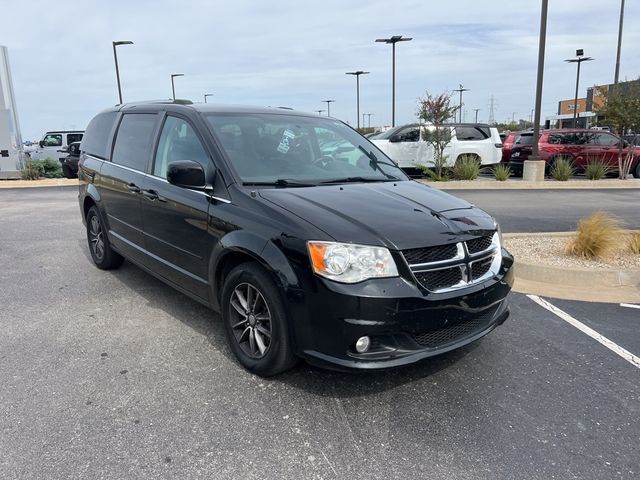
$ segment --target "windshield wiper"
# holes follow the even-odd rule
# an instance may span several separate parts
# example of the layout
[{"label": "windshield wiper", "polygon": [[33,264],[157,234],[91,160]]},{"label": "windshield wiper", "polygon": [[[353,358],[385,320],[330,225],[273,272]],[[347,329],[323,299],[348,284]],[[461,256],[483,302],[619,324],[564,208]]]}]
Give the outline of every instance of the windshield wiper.
[{"label": "windshield wiper", "polygon": [[382,170],[379,165],[385,165],[390,166],[395,168],[399,168],[398,166],[392,163],[387,162],[378,160],[375,154],[371,151],[366,150],[362,145],[357,146],[370,160],[370,165],[375,166],[376,170],[380,171],[386,177],[390,180],[400,180],[396,177],[387,173]]},{"label": "windshield wiper", "polygon": [[365,177],[359,176],[352,176],[350,177],[346,177],[327,180],[320,182],[320,184],[357,183],[363,183],[386,182],[400,180],[396,177],[376,178]]},{"label": "windshield wiper", "polygon": [[274,181],[264,182],[243,182],[243,185],[248,186],[273,186],[282,188],[287,187],[306,187],[317,186],[317,183],[304,182],[293,179],[278,179]]}]

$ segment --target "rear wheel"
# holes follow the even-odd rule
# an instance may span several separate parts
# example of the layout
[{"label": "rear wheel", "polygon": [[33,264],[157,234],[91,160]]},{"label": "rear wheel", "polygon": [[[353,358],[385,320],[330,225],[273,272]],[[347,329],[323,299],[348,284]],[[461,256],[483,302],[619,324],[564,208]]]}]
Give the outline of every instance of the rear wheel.
[{"label": "rear wheel", "polygon": [[124,258],[111,248],[109,240],[98,211],[97,207],[92,206],[89,210],[86,217],[87,227],[87,236],[88,244],[91,256],[95,264],[98,268],[107,270],[117,268],[123,263]]},{"label": "rear wheel", "polygon": [[640,178],[640,158],[639,158],[635,168],[633,172],[633,176],[636,178]]},{"label": "rear wheel", "polygon": [[272,376],[287,370],[297,362],[292,352],[285,309],[278,288],[272,278],[262,267],[255,263],[244,263],[234,268],[225,278],[221,300],[222,314],[228,341],[231,349],[240,363],[248,370],[262,376]]},{"label": "rear wheel", "polygon": [[62,172],[65,178],[72,179],[77,178],[77,174],[74,173],[68,165],[64,164],[62,166]]}]

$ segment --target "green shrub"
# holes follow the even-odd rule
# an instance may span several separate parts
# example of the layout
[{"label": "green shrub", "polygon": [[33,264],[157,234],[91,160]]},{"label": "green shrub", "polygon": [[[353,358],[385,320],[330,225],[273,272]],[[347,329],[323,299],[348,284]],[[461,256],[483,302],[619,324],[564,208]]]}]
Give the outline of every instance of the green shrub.
[{"label": "green shrub", "polygon": [[593,159],[588,159],[587,164],[584,171],[586,177],[591,180],[597,180],[601,179],[605,177],[612,172],[612,168],[608,166],[605,162],[598,158]]},{"label": "green shrub", "polygon": [[50,158],[47,158],[43,160],[27,160],[21,174],[23,179],[35,180],[42,177],[49,178],[63,178],[62,166],[60,162]]},{"label": "green shrub", "polygon": [[565,181],[569,180],[575,172],[575,168],[571,159],[566,157],[557,157],[551,167],[550,173],[553,178],[559,181]]},{"label": "green shrub", "polygon": [[476,155],[461,155],[457,160],[452,170],[454,179],[459,180],[475,180],[479,176],[481,169],[480,161]]},{"label": "green shrub", "polygon": [[437,182],[449,180],[449,175],[447,169],[442,169],[440,174],[436,173],[438,172],[432,168],[425,165],[418,164],[417,166],[422,172],[429,180]]},{"label": "green shrub", "polygon": [[501,163],[494,167],[492,171],[497,181],[505,181],[512,175],[512,171],[508,165]]},{"label": "green shrub", "polygon": [[622,236],[621,222],[616,218],[604,212],[596,212],[590,216],[579,221],[576,234],[569,241],[566,247],[567,253],[577,256],[589,259],[606,257],[613,253],[619,247]]}]

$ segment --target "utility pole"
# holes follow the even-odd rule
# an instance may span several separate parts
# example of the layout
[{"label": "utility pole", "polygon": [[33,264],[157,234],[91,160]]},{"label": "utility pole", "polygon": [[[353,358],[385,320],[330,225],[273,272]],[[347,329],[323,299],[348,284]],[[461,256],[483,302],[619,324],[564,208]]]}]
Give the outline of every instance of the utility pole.
[{"label": "utility pole", "polygon": [[469,91],[469,89],[465,88],[464,88],[462,84],[459,84],[459,89],[455,89],[452,91],[457,92],[459,92],[459,122],[462,123],[462,109],[463,101],[462,103],[463,96],[463,92],[465,91]]},{"label": "utility pole", "polygon": [[493,93],[490,97],[489,110],[489,116],[488,123],[491,125],[495,124],[495,106],[496,102]]},{"label": "utility pole", "polygon": [[617,52],[615,69],[614,84],[617,84],[619,81],[619,76],[620,62],[621,52],[622,36],[623,26],[624,12],[625,0],[621,0],[620,16],[619,23],[618,41],[617,48]]}]

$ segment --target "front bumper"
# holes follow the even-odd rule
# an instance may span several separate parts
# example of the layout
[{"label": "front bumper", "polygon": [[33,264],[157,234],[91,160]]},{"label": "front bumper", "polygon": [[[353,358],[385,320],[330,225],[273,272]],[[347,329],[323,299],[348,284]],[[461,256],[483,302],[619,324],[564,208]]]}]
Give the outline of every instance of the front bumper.
[{"label": "front bumper", "polygon": [[[324,367],[342,370],[365,370],[397,367],[450,351],[477,340],[505,321],[509,313],[506,299],[513,283],[513,257],[503,249],[503,261],[498,275],[480,284],[445,293],[427,293],[414,283],[403,278],[381,279],[348,286],[315,278],[316,288],[306,295],[304,311],[292,312],[295,323],[295,335],[298,353],[310,363]],[[370,336],[371,348],[367,353],[357,353],[353,345],[360,336]]]}]

